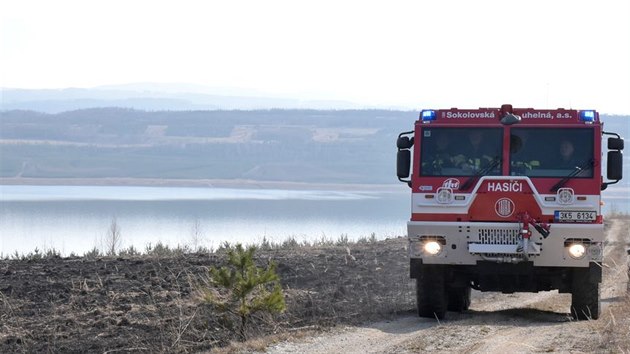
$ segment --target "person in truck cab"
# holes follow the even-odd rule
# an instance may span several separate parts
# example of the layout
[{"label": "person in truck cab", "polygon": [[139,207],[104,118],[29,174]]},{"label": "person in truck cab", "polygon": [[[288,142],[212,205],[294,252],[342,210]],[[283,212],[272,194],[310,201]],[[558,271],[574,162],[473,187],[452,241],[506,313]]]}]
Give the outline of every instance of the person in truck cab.
[{"label": "person in truck cab", "polygon": [[529,142],[529,133],[526,129],[513,132],[510,136],[510,155],[511,175],[529,175],[531,171],[540,167],[540,161],[531,155],[537,151]]},{"label": "person in truck cab", "polygon": [[435,148],[435,152],[431,156],[431,161],[429,165],[424,167],[428,170],[431,175],[443,175],[444,173],[443,168],[451,168],[455,167],[453,160],[453,153],[451,143],[451,139],[446,132],[442,132],[436,137]]},{"label": "person in truck cab", "polygon": [[573,142],[567,139],[563,139],[559,146],[559,152],[558,167],[564,169],[574,169],[582,163],[576,155],[575,152],[575,148]]},{"label": "person in truck cab", "polygon": [[468,133],[467,142],[462,145],[461,153],[453,157],[453,161],[456,167],[460,168],[467,173],[474,173],[489,165],[494,159],[488,145],[484,143],[484,134],[481,130],[475,129],[471,129]]}]

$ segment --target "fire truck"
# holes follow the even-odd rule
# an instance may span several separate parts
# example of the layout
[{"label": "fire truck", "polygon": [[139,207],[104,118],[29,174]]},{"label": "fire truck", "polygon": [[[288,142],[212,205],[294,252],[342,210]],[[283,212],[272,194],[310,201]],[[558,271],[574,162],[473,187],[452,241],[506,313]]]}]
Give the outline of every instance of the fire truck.
[{"label": "fire truck", "polygon": [[[397,142],[397,178],[411,187],[411,217],[407,225],[410,261],[410,277],[416,279],[417,310],[419,316],[443,319],[448,311],[463,311],[468,309],[471,299],[471,291],[512,293],[556,290],[572,294],[570,312],[575,319],[597,319],[600,314],[600,289],[604,241],[601,191],[622,179],[623,138],[617,134],[603,131],[603,125],[596,110],[514,108],[506,104],[498,108],[422,110],[413,131],[400,133]],[[608,165],[606,179],[601,174],[603,161]],[[606,147],[602,147],[603,135],[609,135]]]}]

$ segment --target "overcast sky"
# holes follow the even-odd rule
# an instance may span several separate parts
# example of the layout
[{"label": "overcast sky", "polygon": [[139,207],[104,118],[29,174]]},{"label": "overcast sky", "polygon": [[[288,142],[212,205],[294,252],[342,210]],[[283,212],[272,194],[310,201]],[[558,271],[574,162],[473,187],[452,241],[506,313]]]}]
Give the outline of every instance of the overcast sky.
[{"label": "overcast sky", "polygon": [[84,87],[142,82],[199,84],[204,86],[254,89],[271,95],[311,99],[335,99],[373,105],[390,105],[414,109],[429,108],[497,106],[507,102],[519,107],[554,108],[593,108],[605,113],[630,114],[630,1],[552,1],[548,0],[484,1],[282,1],[158,1],[154,0],[98,1],[0,0],[2,25],[1,86],[16,88],[51,88]]}]

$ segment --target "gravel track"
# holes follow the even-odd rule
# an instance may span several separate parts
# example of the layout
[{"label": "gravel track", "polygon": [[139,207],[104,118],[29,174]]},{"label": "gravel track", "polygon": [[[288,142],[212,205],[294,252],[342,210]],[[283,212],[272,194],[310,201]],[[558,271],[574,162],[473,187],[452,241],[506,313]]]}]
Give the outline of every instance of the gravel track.
[{"label": "gravel track", "polygon": [[614,306],[622,304],[626,296],[628,262],[625,250],[629,241],[630,220],[626,218],[612,219],[605,235],[607,243],[604,260],[604,280],[601,287],[602,317],[597,321],[572,321],[569,312],[571,294],[560,294],[556,291],[535,293],[523,293],[507,294],[474,292],[470,310],[462,314],[450,313],[447,320],[439,322],[435,320],[421,318],[408,314],[399,316],[390,321],[379,322],[357,327],[345,327],[325,334],[303,339],[299,342],[284,342],[268,348],[268,353],[408,353],[416,352],[501,353],[568,352],[598,352],[603,351],[624,352],[630,348],[608,348],[605,333],[610,324],[629,323],[630,314],[618,312]]}]

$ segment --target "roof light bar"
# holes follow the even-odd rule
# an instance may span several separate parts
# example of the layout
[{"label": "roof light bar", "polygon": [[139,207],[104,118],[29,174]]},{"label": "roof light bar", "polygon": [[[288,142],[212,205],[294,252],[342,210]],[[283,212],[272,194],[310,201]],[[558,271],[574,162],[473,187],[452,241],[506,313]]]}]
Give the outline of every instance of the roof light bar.
[{"label": "roof light bar", "polygon": [[422,121],[432,121],[436,120],[436,112],[433,110],[422,110],[420,114],[420,117]]},{"label": "roof light bar", "polygon": [[579,112],[579,119],[585,122],[594,122],[596,116],[595,111],[591,110],[584,110]]}]

